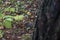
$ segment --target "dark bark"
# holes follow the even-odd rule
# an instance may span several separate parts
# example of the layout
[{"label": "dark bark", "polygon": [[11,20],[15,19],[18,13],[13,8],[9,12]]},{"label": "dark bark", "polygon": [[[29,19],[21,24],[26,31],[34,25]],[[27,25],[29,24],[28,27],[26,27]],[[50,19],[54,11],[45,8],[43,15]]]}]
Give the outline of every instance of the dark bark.
[{"label": "dark bark", "polygon": [[35,27],[36,27],[36,31],[34,33],[33,40],[58,40],[60,37],[60,36],[57,35],[60,35],[59,32],[60,34],[60,29],[59,31],[60,27],[60,7],[59,9],[60,5],[59,7],[60,3],[59,0],[43,0],[42,4],[39,5],[40,2],[38,2],[38,6],[40,13],[39,11],[38,15]]}]

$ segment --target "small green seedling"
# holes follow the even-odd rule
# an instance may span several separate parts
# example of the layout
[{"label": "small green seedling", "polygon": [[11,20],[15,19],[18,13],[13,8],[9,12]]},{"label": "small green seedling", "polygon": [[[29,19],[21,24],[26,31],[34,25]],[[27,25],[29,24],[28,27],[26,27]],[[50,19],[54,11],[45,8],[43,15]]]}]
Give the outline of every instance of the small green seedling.
[{"label": "small green seedling", "polygon": [[10,18],[5,19],[3,22],[3,26],[4,24],[5,28],[12,28],[12,19]]},{"label": "small green seedling", "polygon": [[12,18],[12,16],[8,15],[7,15],[3,17],[3,19],[10,18]]},{"label": "small green seedling", "polygon": [[12,28],[12,22],[14,18],[17,22],[18,21],[23,20],[24,16],[24,15],[12,16],[9,15],[3,16],[1,13],[0,18],[2,17],[3,21],[3,26],[6,28]]},{"label": "small green seedling", "polygon": [[10,8],[10,12],[15,12],[15,8]]},{"label": "small green seedling", "polygon": [[6,8],[3,10],[9,12],[9,8]]},{"label": "small green seedling", "polygon": [[16,21],[23,20],[24,16],[25,15],[17,15],[19,16],[15,16],[14,18]]}]

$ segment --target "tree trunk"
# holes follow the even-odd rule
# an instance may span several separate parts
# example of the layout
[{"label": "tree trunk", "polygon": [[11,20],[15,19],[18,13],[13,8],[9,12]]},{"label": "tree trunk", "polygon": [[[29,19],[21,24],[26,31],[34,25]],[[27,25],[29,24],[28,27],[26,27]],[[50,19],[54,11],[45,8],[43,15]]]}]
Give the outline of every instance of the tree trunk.
[{"label": "tree trunk", "polygon": [[38,16],[36,22],[35,28],[36,28],[35,32],[33,33],[34,35],[33,36],[33,40],[58,40],[60,37],[60,36],[57,35],[60,35],[59,32],[60,34],[59,28],[60,30],[60,7],[59,9],[60,5],[59,7],[60,3],[59,4],[60,1],[58,0],[37,0],[38,4],[39,12],[37,16]]}]

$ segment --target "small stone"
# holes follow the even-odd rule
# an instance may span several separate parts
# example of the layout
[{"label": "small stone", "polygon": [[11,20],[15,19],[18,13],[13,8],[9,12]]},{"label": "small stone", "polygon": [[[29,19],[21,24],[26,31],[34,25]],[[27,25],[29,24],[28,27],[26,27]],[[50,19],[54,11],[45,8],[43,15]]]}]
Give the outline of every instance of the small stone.
[{"label": "small stone", "polygon": [[19,36],[17,36],[17,38],[22,38]]}]

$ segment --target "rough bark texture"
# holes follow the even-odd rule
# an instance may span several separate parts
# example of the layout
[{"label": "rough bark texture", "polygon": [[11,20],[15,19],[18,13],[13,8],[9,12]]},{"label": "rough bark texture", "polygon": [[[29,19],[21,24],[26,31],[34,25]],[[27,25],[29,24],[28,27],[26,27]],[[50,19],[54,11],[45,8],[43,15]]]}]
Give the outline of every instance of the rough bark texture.
[{"label": "rough bark texture", "polygon": [[[38,17],[37,18],[35,28],[36,26],[36,31],[35,31],[33,36],[33,40],[59,40],[60,36],[60,7],[59,9],[60,5],[59,7],[60,3],[60,0],[38,0],[40,1],[37,0],[38,4],[39,14],[38,12]],[[59,35],[59,36],[58,37],[58,35]]]}]

